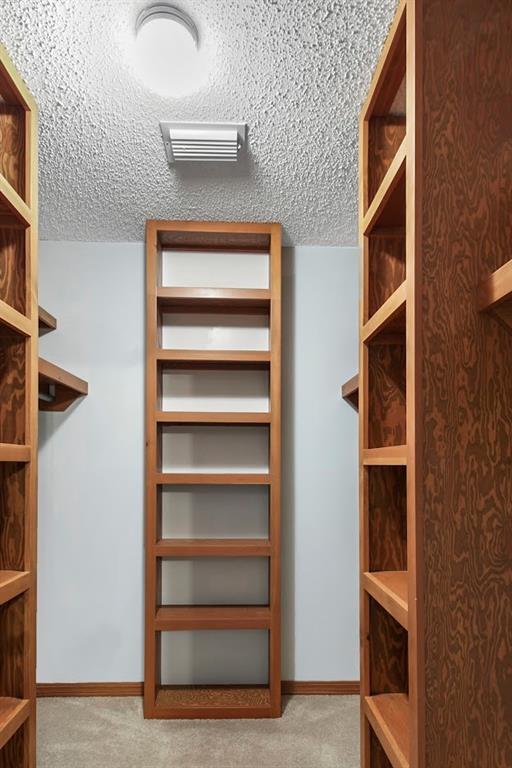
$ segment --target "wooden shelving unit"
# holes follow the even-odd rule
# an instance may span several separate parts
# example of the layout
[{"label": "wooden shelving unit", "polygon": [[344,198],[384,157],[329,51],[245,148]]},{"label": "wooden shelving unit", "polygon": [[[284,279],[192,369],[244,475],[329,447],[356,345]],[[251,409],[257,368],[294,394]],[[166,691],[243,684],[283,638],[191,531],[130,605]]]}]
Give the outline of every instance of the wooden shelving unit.
[{"label": "wooden shelving unit", "polygon": [[[501,549],[502,532],[509,529],[512,492],[508,469],[512,450],[512,394],[509,371],[512,360],[512,220],[509,185],[500,182],[512,150],[510,127],[502,117],[512,69],[510,4],[505,0],[440,3],[435,0],[401,0],[360,117],[360,232],[362,251],[359,400],[360,435],[361,697],[362,768],[436,768],[453,765],[493,768],[512,765],[510,667],[499,650],[510,646],[511,554]],[[486,78],[498,60],[500,71]]]},{"label": "wooden shelving unit", "polygon": [[0,768],[34,768],[36,763],[36,702],[35,698],[37,481],[37,347],[38,343],[37,278],[37,110],[35,102],[3,49],[0,45],[0,369],[0,484],[2,501],[0,514]]},{"label": "wooden shelving unit", "polygon": [[[281,235],[279,224],[245,224],[148,221],[147,230],[146,485],[146,588],[144,713],[148,718],[246,718],[277,717],[281,715],[280,644],[280,489]],[[265,684],[171,685],[162,680],[162,632],[206,630],[260,630],[268,633],[268,679]],[[268,489],[268,536],[264,538],[167,538],[162,535],[163,493],[174,490],[219,488],[263,486]],[[224,558],[259,558],[267,561],[269,587],[267,605],[170,605],[162,602],[162,565],[165,560],[220,561]],[[267,430],[268,468],[233,469],[165,466],[164,430],[220,430]],[[223,410],[165,407],[164,375],[181,373],[194,376],[234,375],[264,376],[268,386],[268,406],[258,411],[239,408],[227,399]],[[222,339],[215,345],[182,348],[166,341],[166,323],[183,323],[193,331],[202,316],[213,327],[208,339]],[[266,348],[231,348],[222,334],[231,317],[234,324],[268,328]],[[189,285],[178,272],[166,278],[165,259],[177,256],[186,262],[207,256],[209,267],[198,277],[199,285]],[[240,277],[237,265],[248,255],[267,266],[266,285],[228,287]],[[227,257],[234,265],[235,277],[224,271],[227,287],[201,287],[212,275],[214,259]]]}]

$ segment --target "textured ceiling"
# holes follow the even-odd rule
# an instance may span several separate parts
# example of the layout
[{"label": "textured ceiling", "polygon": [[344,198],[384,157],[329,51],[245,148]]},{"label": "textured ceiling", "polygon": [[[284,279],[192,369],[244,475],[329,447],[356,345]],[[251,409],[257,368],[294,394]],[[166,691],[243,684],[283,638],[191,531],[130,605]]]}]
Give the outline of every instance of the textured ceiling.
[{"label": "textured ceiling", "polygon": [[[35,96],[40,108],[40,172],[41,238],[46,239],[89,240],[141,240],[146,218],[256,220],[282,221],[287,243],[343,245],[356,243],[358,114],[396,5],[396,0],[181,0],[175,4],[189,12],[197,24],[210,70],[208,83],[200,92],[178,99],[164,99],[145,89],[133,71],[134,21],[139,10],[150,3],[143,0],[0,0],[0,37]],[[249,154],[245,162],[234,165],[202,165],[168,168],[159,128],[159,120],[240,120],[249,123]]]}]

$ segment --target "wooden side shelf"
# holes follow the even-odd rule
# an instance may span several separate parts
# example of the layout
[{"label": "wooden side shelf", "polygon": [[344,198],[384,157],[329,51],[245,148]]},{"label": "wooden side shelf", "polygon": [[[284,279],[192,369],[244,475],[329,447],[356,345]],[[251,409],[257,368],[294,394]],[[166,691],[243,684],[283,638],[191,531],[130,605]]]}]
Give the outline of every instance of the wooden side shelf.
[{"label": "wooden side shelf", "polygon": [[88,383],[63,369],[39,357],[39,409],[43,411],[64,411],[74,402],[79,398],[86,396],[88,393]]},{"label": "wooden side shelf", "polygon": [[161,539],[156,543],[155,554],[159,557],[181,557],[185,558],[200,557],[268,557],[271,553],[271,546],[269,540],[259,539]]},{"label": "wooden side shelf", "polygon": [[30,575],[28,572],[20,571],[16,571],[0,570],[0,605],[5,603],[11,600],[27,590],[30,586]]},{"label": "wooden side shelf", "polygon": [[221,629],[269,629],[271,624],[271,616],[270,609],[265,606],[162,606],[157,609],[155,621],[157,631]]},{"label": "wooden side shelf", "polygon": [[364,701],[364,711],[388,758],[394,768],[409,768],[409,734],[410,730],[409,721],[409,702],[406,694],[383,694],[374,696],[366,697]]},{"label": "wooden side shelf", "polygon": [[406,629],[408,628],[408,586],[407,581],[408,575],[406,571],[384,571],[380,572],[367,572],[362,575],[362,584],[365,590],[389,613]]},{"label": "wooden side shelf", "polygon": [[372,341],[380,334],[384,332],[387,334],[401,334],[405,337],[405,314],[407,287],[405,281],[384,303],[374,314],[362,328],[361,341],[367,343]]},{"label": "wooden side shelf", "polygon": [[512,329],[512,260],[510,260],[492,274],[478,286],[476,304],[479,311],[488,311],[502,321],[502,322],[508,329]]},{"label": "wooden side shelf", "polygon": [[363,232],[366,236],[377,224],[396,225],[402,222],[404,213],[401,209],[401,199],[403,195],[402,189],[405,184],[405,166],[406,142],[404,138],[382,181],[377,192],[364,217],[363,224]]},{"label": "wooden side shelf", "polygon": [[4,443],[0,443],[0,462],[26,462],[30,461],[30,446],[20,444]]},{"label": "wooden side shelf", "polygon": [[57,319],[52,315],[40,306],[39,306],[38,310],[38,314],[39,336],[41,336],[56,330],[57,326]]},{"label": "wooden side shelf", "polygon": [[350,379],[342,385],[342,391],[341,389],[342,398],[347,402],[357,411],[359,407],[359,374],[356,374]]},{"label": "wooden side shelf", "polygon": [[0,749],[4,747],[7,742],[18,731],[28,718],[30,713],[30,702],[26,700],[9,697],[0,697]]},{"label": "wooden side shelf", "polygon": [[399,466],[407,464],[407,445],[398,445],[379,448],[365,449],[362,450],[362,461],[364,466]]},{"label": "wooden side shelf", "polygon": [[191,350],[167,350],[161,349],[156,354],[157,362],[164,363],[184,363],[191,364],[202,363],[212,366],[218,364],[237,365],[254,364],[267,366],[270,362],[270,352],[248,351],[213,351]]}]

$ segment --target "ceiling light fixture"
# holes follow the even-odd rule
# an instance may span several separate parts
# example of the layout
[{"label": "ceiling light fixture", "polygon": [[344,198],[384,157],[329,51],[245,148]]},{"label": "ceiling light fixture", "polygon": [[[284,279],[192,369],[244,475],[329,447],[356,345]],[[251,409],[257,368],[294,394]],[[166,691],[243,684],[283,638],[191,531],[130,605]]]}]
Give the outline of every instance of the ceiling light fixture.
[{"label": "ceiling light fixture", "polygon": [[164,96],[181,96],[194,91],[202,85],[204,70],[199,53],[199,37],[197,27],[189,16],[182,10],[166,3],[157,3],[141,11],[136,21],[136,40],[135,53],[137,69],[142,80],[148,87]]},{"label": "ceiling light fixture", "polygon": [[169,163],[173,164],[177,162],[237,162],[241,151],[246,147],[246,123],[232,123],[168,122],[162,121],[160,124],[166,155]]}]

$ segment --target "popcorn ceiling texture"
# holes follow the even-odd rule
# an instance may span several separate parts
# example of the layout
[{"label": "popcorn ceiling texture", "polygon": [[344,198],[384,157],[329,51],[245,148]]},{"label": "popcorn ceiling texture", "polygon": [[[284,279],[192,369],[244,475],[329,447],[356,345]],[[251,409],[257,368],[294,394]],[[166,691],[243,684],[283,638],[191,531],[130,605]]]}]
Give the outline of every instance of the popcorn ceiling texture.
[{"label": "popcorn ceiling texture", "polygon": [[[274,220],[282,222],[288,244],[344,245],[357,243],[357,212],[358,114],[395,10],[397,0],[180,0],[176,4],[190,13],[196,23],[210,71],[208,84],[201,91],[179,99],[163,98],[151,92],[138,81],[132,65],[135,17],[150,0],[0,0],[0,37],[37,100],[40,110],[40,191],[42,240],[142,240],[146,218],[183,219]],[[159,126],[159,120],[239,120],[248,122],[250,148],[247,160],[234,166],[223,165],[167,166]]]}]

